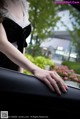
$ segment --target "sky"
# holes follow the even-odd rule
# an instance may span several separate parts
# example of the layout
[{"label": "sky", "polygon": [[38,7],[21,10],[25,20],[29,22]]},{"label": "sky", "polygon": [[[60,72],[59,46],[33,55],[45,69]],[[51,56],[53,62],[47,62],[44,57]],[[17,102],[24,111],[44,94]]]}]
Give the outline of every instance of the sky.
[{"label": "sky", "polygon": [[[54,31],[66,31],[68,29],[66,27],[62,25],[61,21],[71,30],[73,30],[73,28],[71,22],[69,18],[69,11],[67,10],[63,11],[62,11],[57,14],[57,15],[61,17],[61,19],[62,20],[58,21],[56,27],[55,26]],[[30,36],[29,36],[26,41],[27,41],[28,44],[30,41]],[[58,27],[58,28],[57,29],[57,27]]]},{"label": "sky", "polygon": [[[61,17],[61,19],[58,23],[57,21],[57,24],[54,30],[57,31],[66,31],[68,29],[66,27],[62,25],[61,20],[70,30],[74,30],[73,29],[71,22],[69,18],[69,11],[67,10],[63,11],[62,11],[57,14],[57,15]],[[58,28],[57,29],[57,27],[58,27]]]}]

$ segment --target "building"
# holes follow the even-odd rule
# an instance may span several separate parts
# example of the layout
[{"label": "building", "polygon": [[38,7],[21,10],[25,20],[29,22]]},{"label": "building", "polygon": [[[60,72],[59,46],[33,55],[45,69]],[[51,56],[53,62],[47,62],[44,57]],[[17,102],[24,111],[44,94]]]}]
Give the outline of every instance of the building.
[{"label": "building", "polygon": [[41,48],[43,49],[43,53],[48,56],[49,56],[49,52],[51,57],[54,61],[54,59],[57,60],[61,61],[65,60],[69,60],[68,59],[72,61],[73,60],[74,61],[76,59],[77,55],[75,51],[75,49],[73,45],[72,44],[72,39],[70,35],[69,36],[69,32],[65,31],[55,31],[54,34],[47,39],[43,42],[41,44]]}]

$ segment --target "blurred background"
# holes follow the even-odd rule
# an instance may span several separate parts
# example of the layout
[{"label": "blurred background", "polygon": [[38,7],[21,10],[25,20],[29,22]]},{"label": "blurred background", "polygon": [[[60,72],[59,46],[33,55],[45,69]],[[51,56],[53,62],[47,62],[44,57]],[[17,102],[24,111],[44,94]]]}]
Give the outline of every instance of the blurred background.
[{"label": "blurred background", "polygon": [[[68,66],[68,68],[75,71],[75,73],[79,75],[80,73],[80,11],[75,8],[69,4],[54,4],[56,3],[52,0],[28,0],[29,4],[29,19],[32,25],[32,32],[30,35],[26,40],[28,44],[28,46],[26,49],[26,57],[27,57],[34,63],[42,68],[49,70],[54,70],[54,66],[64,66],[62,65]],[[27,73],[25,70],[24,73]]]}]

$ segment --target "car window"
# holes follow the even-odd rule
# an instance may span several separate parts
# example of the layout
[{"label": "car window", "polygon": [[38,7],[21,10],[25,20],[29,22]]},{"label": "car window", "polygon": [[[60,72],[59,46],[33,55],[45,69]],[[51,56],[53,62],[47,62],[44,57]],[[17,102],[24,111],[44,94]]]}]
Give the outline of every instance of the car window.
[{"label": "car window", "polygon": [[[58,2],[54,5],[56,6],[56,4],[58,5],[60,9],[59,8],[55,15],[60,17],[60,20],[56,23],[56,27],[55,25],[52,35],[45,39],[41,44],[41,48],[43,49],[44,55],[48,56],[49,58],[49,55],[51,59],[58,67],[61,66],[62,66],[60,72],[58,70],[58,72],[69,86],[80,89],[80,49],[79,51],[80,43],[80,39],[79,41],[80,35],[80,16],[79,18],[80,10],[80,6],[77,2],[77,5],[73,4],[64,4],[63,8],[62,5],[58,3],[59,2],[63,2],[59,0],[55,2]],[[62,68],[66,66],[69,69]],[[48,54],[49,50],[51,54],[50,55]],[[64,72],[61,72],[62,69],[64,69]],[[66,74],[63,74],[64,73]]]}]

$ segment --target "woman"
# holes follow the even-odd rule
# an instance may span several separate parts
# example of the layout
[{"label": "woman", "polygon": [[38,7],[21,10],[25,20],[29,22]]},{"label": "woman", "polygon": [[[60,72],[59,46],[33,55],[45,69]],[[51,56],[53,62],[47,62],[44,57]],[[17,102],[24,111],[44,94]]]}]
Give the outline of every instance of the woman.
[{"label": "woman", "polygon": [[19,71],[19,67],[23,67],[25,69],[31,72],[34,76],[38,77],[41,81],[45,82],[51,90],[57,92],[59,94],[61,94],[61,91],[66,92],[68,88],[67,86],[58,74],[54,71],[47,71],[42,69],[35,65],[30,61],[23,55],[23,50],[26,45],[25,39],[27,38],[31,31],[31,25],[28,19],[28,2],[27,4],[26,0],[7,0],[9,1],[4,0],[0,0],[0,67],[2,67],[17,71]]}]

